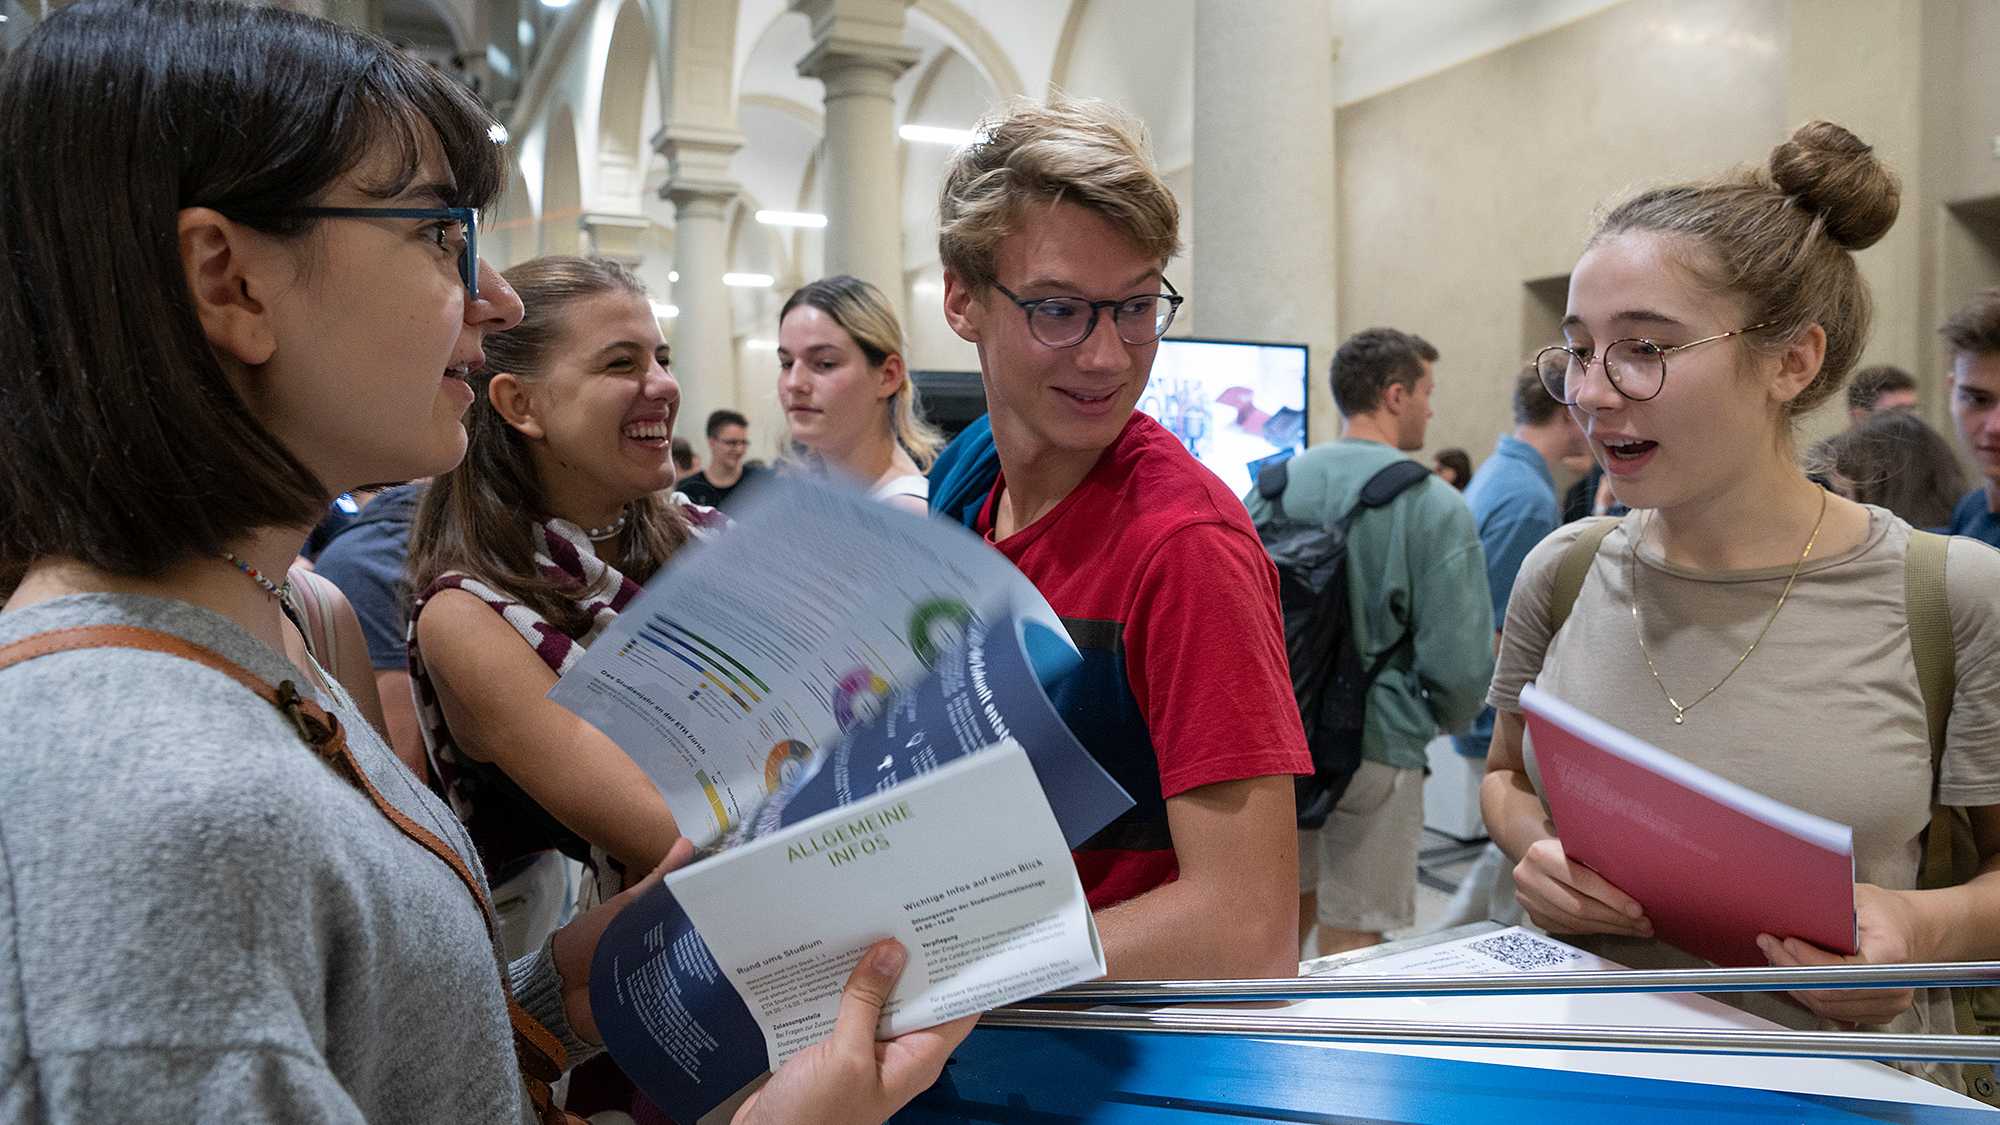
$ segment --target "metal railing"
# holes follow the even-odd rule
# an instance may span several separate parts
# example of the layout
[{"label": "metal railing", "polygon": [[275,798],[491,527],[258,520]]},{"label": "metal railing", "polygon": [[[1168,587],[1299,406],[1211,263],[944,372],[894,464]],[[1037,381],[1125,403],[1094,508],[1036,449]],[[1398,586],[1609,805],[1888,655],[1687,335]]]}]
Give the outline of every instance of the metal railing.
[{"label": "metal railing", "polygon": [[[1257,1011],[1181,1010],[1182,1005],[1398,997],[1574,995],[1708,992],[1727,993],[1829,989],[1956,988],[2000,985],[2000,961],[1950,964],[1859,965],[1801,968],[1722,968],[1648,971],[1622,970],[1548,974],[1429,977],[1395,976],[1250,980],[1103,981],[1074,986],[986,1014],[980,1026],[997,1029],[1090,1030],[1381,1043],[1975,1063],[2000,1063],[2000,1037],[1855,1032],[1410,1021],[1300,1014],[1288,1009]],[[1128,1011],[1128,1005],[1171,1010]]]}]

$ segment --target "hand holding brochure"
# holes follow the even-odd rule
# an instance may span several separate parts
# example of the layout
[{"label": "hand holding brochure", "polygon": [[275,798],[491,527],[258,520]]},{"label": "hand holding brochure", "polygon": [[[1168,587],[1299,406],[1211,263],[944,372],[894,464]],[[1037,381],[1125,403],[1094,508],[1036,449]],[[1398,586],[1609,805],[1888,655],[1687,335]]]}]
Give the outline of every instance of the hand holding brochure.
[{"label": "hand holding brochure", "polygon": [[847,807],[833,809],[674,873],[612,922],[601,940],[591,974],[592,1007],[605,1042],[628,1075],[675,1121],[694,1121],[764,1073],[831,1033],[843,984],[866,948],[883,937],[899,938],[911,958],[883,1014],[878,1035],[896,1036],[1104,974],[1103,954],[1072,862],[1024,752],[1012,741],[954,761]]},{"label": "hand holding brochure", "polygon": [[717,853],[670,875],[612,922],[600,940],[592,972],[592,1007],[608,1048],[642,1089],[675,1119],[692,1121],[830,1031],[842,984],[865,948],[885,936],[901,939],[911,958],[878,1028],[890,1037],[1103,974],[1105,961],[1068,851],[1125,811],[1132,802],[1072,737],[1040,685],[1079,659],[1048,604],[1000,555],[959,528],[888,509],[850,491],[779,479],[761,490],[729,533],[686,554],[655,579],[550,693],[615,739],[660,787],[685,832]]},{"label": "hand holding brochure", "polygon": [[1857,948],[1852,828],[1797,810],[1676,758],[1529,685],[1521,694],[1542,794],[1554,819],[1567,856],[1594,871],[1642,904],[1661,939],[1722,966],[1759,966],[1767,962],[1754,943],[1759,933],[1796,937],[1835,952],[1852,954]]}]

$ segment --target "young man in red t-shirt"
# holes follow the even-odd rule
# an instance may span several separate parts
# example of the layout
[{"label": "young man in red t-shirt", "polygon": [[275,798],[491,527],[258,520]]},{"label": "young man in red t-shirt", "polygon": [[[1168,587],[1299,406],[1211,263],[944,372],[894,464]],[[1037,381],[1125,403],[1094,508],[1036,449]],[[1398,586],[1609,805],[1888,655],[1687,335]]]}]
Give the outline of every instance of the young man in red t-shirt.
[{"label": "young man in red t-shirt", "polygon": [[1116,977],[1215,978],[1295,974],[1297,857],[1292,775],[1311,769],[1291,688],[1277,599],[1277,577],[1241,502],[1156,422],[1134,412],[1163,334],[1180,302],[1163,271],[1178,249],[1178,205],[1150,164],[1140,125],[1103,103],[1058,99],[1045,106],[1022,105],[986,123],[948,169],[940,206],[946,320],[979,350],[991,425],[968,430],[933,470],[933,506],[989,537],[1045,594],[1084,653],[1084,666],[1054,692],[1059,710],[1083,743],[1138,803],[1074,854]]}]

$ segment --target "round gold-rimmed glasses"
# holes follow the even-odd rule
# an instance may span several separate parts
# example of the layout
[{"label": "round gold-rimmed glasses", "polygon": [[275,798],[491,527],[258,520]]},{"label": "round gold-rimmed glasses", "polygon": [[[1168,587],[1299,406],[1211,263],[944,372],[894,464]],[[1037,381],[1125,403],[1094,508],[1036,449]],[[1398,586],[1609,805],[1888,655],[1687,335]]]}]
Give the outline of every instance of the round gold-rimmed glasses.
[{"label": "round gold-rimmed glasses", "polygon": [[1590,364],[1601,364],[1612,387],[1628,401],[1648,401],[1664,390],[1667,357],[1704,344],[1770,327],[1769,321],[1674,346],[1663,346],[1644,338],[1623,338],[1607,346],[1600,357],[1561,344],[1545,348],[1536,354],[1534,365],[1546,391],[1563,405],[1575,405]]}]

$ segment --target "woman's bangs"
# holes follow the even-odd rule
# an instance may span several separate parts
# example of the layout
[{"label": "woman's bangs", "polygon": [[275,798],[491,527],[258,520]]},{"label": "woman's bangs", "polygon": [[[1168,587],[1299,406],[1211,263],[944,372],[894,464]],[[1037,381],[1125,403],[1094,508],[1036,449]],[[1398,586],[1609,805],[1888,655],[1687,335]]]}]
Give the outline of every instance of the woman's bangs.
[{"label": "woman's bangs", "polygon": [[396,159],[387,166],[394,170],[391,180],[366,186],[370,193],[386,198],[400,194],[414,183],[433,142],[450,171],[454,190],[447,205],[485,210],[497,199],[505,178],[505,151],[498,125],[469,92],[425,64],[392,55],[371,68],[363,80],[362,100],[366,110],[356,124],[368,134],[365,142],[356,146],[358,156],[382,145],[393,145]]}]

